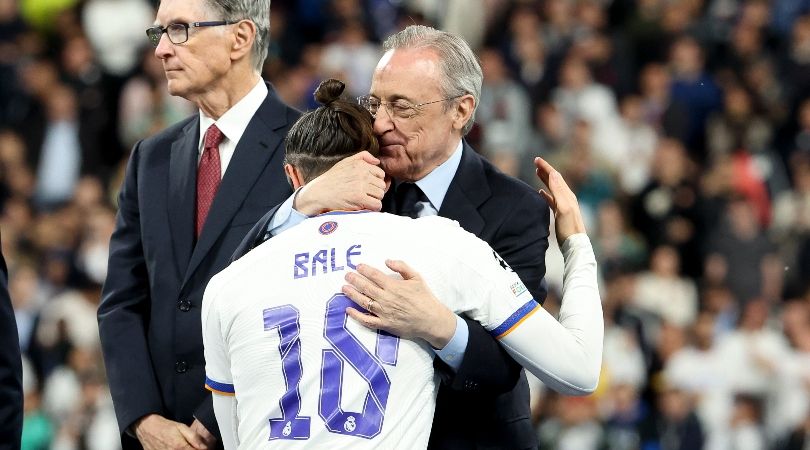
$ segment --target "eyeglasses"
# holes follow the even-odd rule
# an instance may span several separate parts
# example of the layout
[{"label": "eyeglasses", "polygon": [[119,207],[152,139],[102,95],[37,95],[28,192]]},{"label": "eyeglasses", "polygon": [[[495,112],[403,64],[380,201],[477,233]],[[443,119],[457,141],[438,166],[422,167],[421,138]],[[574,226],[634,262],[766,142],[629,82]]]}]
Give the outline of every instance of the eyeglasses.
[{"label": "eyeglasses", "polygon": [[381,105],[384,106],[391,118],[409,119],[420,113],[420,108],[427,105],[455,99],[461,97],[466,94],[456,96],[417,104],[411,103],[405,100],[399,99],[392,102],[387,102],[370,95],[361,96],[357,98],[359,105],[368,110],[375,119]]},{"label": "eyeglasses", "polygon": [[188,32],[189,28],[206,27],[211,27],[227,25],[238,23],[238,21],[207,21],[203,22],[183,23],[172,23],[165,27],[160,26],[156,26],[146,29],[146,34],[153,47],[158,47],[162,34],[166,33],[173,44],[181,44],[187,42],[188,38]]}]

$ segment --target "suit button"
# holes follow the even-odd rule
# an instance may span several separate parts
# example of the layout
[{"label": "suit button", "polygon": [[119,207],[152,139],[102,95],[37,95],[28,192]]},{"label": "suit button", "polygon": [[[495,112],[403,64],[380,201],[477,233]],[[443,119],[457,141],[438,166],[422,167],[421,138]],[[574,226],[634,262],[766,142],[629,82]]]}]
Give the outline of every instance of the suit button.
[{"label": "suit button", "polygon": [[178,309],[183,312],[187,312],[191,309],[191,305],[192,306],[190,301],[186,299],[185,299],[178,301]]},{"label": "suit button", "polygon": [[181,374],[186,372],[188,368],[188,364],[184,361],[179,361],[175,363],[175,370],[176,372]]}]

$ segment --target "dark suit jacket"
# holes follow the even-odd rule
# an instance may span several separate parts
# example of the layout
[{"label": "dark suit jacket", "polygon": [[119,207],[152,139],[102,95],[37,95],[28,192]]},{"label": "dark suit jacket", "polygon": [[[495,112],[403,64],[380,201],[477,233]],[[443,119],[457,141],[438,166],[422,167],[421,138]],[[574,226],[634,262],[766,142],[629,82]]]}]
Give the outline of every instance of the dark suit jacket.
[{"label": "dark suit jacket", "polygon": [[[271,88],[269,94],[248,125],[227,168],[198,241],[194,243],[194,225],[199,133],[199,116],[195,115],[134,146],[119,197],[119,209],[111,242],[108,272],[98,313],[101,339],[110,387],[120,428],[123,432],[142,416],[153,412],[188,425],[197,417],[212,433],[218,434],[210,393],[204,389],[204,362],[200,310],[204,290],[211,277],[227,266],[230,257],[246,233],[269,208],[287,198],[292,193],[283,171],[284,137],[300,113],[283,104]],[[123,434],[125,447],[139,448],[132,438]]]},{"label": "dark suit jacket", "polygon": [[[528,384],[522,370],[479,323],[467,320],[470,330],[468,345],[463,362],[455,375],[438,357],[435,362],[444,380],[439,392],[429,448],[442,449],[498,448],[536,448],[537,443],[530,417]],[[535,190],[523,183],[500,172],[465,143],[461,163],[444,199],[439,215],[458,221],[463,228],[489,243],[518,274],[537,300],[541,302],[545,299],[545,253],[547,248],[550,216],[547,203]],[[248,233],[234,255],[235,260],[260,243],[267,225],[278,208],[274,208]],[[383,198],[383,210],[395,211],[393,192]]]},{"label": "dark suit jacket", "polygon": [[15,318],[8,292],[7,267],[1,252],[0,254],[0,450],[15,450],[20,448],[20,441],[23,419],[22,369],[19,343]]}]

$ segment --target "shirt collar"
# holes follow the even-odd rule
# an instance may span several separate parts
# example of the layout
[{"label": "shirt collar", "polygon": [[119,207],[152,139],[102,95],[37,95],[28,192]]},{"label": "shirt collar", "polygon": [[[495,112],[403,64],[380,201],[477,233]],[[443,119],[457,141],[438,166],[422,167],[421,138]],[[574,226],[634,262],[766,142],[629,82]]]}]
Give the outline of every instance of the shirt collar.
[{"label": "shirt collar", "polygon": [[228,110],[216,121],[206,115],[200,110],[200,138],[198,144],[198,149],[202,149],[203,142],[205,133],[214,122],[227,139],[232,142],[238,143],[253,116],[264,101],[268,93],[268,88],[260,77],[258,83],[240,100]]},{"label": "shirt collar", "polygon": [[459,141],[459,143],[453,154],[443,163],[437,167],[426,176],[415,182],[415,183],[422,191],[436,210],[440,210],[450,184],[454,177],[460,164],[463,147],[463,141]]}]

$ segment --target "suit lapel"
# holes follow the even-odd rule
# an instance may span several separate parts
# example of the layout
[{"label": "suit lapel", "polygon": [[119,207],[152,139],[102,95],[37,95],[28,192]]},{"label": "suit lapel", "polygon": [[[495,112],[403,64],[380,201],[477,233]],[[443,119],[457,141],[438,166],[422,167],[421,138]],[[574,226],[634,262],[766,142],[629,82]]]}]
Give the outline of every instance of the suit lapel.
[{"label": "suit lapel", "polygon": [[276,131],[287,124],[284,105],[277,98],[272,88],[268,86],[268,95],[249,123],[234,152],[213,202],[207,219],[196,246],[194,248],[184,279],[185,284],[224,231],[242,205],[250,190],[275,152],[280,148],[285,135]]},{"label": "suit lapel", "polygon": [[180,276],[184,273],[191,255],[193,246],[195,204],[196,200],[196,174],[199,134],[199,115],[184,128],[180,137],[172,144],[170,160],[168,212],[169,222],[177,267],[180,268]]},{"label": "suit lapel", "polygon": [[481,157],[465,142],[459,167],[449,187],[439,212],[440,216],[458,221],[465,230],[478,236],[484,228],[485,222],[478,210],[479,206],[492,195],[486,177]]}]

